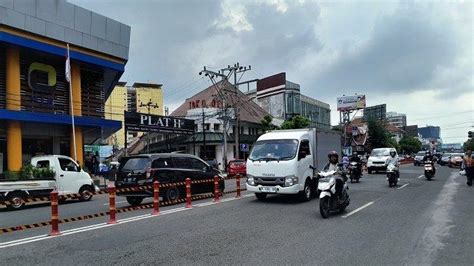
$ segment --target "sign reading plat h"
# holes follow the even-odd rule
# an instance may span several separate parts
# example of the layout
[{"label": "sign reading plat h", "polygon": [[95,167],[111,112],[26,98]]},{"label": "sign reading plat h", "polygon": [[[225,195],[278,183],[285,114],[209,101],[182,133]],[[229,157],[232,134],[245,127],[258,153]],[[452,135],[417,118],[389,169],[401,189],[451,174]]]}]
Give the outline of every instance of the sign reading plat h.
[{"label": "sign reading plat h", "polygon": [[349,111],[353,110],[364,109],[366,106],[366,96],[364,95],[355,95],[351,96],[346,96],[338,97],[337,100],[337,110],[340,111]]},{"label": "sign reading plat h", "polygon": [[179,134],[194,134],[194,120],[185,119],[167,116],[163,116],[147,114],[132,112],[125,111],[125,128],[127,131],[150,132],[174,133]]}]

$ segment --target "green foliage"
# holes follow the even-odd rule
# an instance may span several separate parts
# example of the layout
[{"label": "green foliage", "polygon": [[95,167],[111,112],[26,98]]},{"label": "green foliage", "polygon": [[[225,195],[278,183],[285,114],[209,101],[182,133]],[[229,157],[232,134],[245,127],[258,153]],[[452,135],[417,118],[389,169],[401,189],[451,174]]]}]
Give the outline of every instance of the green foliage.
[{"label": "green foliage", "polygon": [[26,165],[22,166],[22,168],[20,170],[20,175],[22,180],[26,180],[35,178],[34,177],[34,174],[33,174],[35,167],[32,165],[28,163]]},{"label": "green foliage", "polygon": [[284,121],[281,127],[281,129],[296,129],[307,128],[310,124],[310,123],[309,119],[303,116],[299,115],[297,115],[290,119]]},{"label": "green foliage", "polygon": [[400,146],[395,139],[391,138],[389,138],[387,147],[392,147],[396,149],[399,154],[400,152]]},{"label": "green foliage", "polygon": [[33,173],[34,178],[39,179],[54,179],[55,175],[56,175],[55,171],[51,168],[34,168]]},{"label": "green foliage", "polygon": [[271,130],[277,129],[277,125],[276,127],[273,123],[272,125],[272,120],[273,120],[272,116],[268,115],[266,115],[261,122],[263,129],[265,132]]},{"label": "green foliage", "polygon": [[406,154],[412,154],[417,152],[421,150],[422,148],[422,144],[417,138],[409,136],[404,136],[400,141],[399,143],[401,152],[405,153]]},{"label": "green foliage", "polygon": [[471,139],[467,140],[466,143],[465,141],[463,145],[464,151],[465,151],[469,150],[474,151],[474,139]]},{"label": "green foliage", "polygon": [[389,133],[388,132],[379,121],[373,120],[369,120],[368,123],[368,132],[369,136],[367,142],[370,150],[377,148],[389,147],[390,143],[391,138]]},{"label": "green foliage", "polygon": [[5,171],[3,174],[6,180],[19,180],[20,178],[20,172],[14,171]]}]

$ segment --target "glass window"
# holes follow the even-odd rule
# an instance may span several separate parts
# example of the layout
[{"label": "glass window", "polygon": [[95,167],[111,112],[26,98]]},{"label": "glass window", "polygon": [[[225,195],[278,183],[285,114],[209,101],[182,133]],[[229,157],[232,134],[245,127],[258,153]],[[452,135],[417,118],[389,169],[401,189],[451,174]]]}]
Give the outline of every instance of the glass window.
[{"label": "glass window", "polygon": [[161,158],[154,160],[152,164],[152,168],[170,168],[172,167],[172,163],[171,158]]},{"label": "glass window", "polygon": [[216,132],[220,131],[220,124],[214,124],[214,131]]},{"label": "glass window", "polygon": [[303,151],[307,152],[306,153],[306,155],[310,155],[311,154],[310,152],[309,141],[305,140],[303,140],[300,145],[300,152]]},{"label": "glass window", "polygon": [[38,161],[36,165],[37,168],[48,168],[48,169],[50,168],[50,164],[49,160],[45,160],[43,161]]},{"label": "glass window", "polygon": [[195,158],[188,158],[191,163],[192,167],[192,169],[200,170],[204,170],[207,166],[206,164],[199,160]]},{"label": "glass window", "polygon": [[262,160],[266,161],[273,160],[290,160],[295,157],[298,146],[298,141],[290,139],[285,139],[281,140],[271,140],[257,141],[255,144],[249,157],[250,160]]},{"label": "glass window", "polygon": [[58,158],[60,166],[63,171],[78,172],[80,172],[79,171],[78,167],[76,163],[69,159],[63,158]]},{"label": "glass window", "polygon": [[134,157],[136,158],[131,157],[133,158],[128,158],[125,163],[121,164],[122,165],[121,170],[126,171],[131,171],[144,170],[149,167],[150,161],[150,159],[146,157]]},{"label": "glass window", "polygon": [[173,161],[175,168],[188,169],[192,169],[192,164],[189,158],[183,157],[176,157],[172,159],[174,160]]}]

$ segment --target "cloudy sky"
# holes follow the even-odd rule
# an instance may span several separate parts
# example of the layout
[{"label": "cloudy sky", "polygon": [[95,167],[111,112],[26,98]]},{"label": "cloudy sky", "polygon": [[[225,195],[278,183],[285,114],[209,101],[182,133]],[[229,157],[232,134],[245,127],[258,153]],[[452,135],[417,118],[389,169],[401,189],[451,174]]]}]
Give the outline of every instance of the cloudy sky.
[{"label": "cloudy sky", "polygon": [[213,1],[209,0],[193,1],[169,0],[163,1],[141,0],[71,0],[76,4],[115,19],[132,27],[130,58],[122,79],[131,83],[135,81],[150,81],[164,84],[165,104],[173,110],[188,97],[208,86],[209,82],[197,74],[203,66],[216,69],[238,62],[242,65],[252,65],[252,71],[246,72],[242,80],[259,78],[285,71],[288,79],[301,85],[302,93],[328,103],[333,107],[331,124],[337,124],[339,117],[335,110],[336,96],[366,93],[368,105],[387,103],[387,110],[406,113],[409,124],[441,126],[444,143],[466,141],[468,130],[474,130],[474,24],[473,20],[474,6],[472,1],[325,1],[321,2],[292,0],[244,1]]}]

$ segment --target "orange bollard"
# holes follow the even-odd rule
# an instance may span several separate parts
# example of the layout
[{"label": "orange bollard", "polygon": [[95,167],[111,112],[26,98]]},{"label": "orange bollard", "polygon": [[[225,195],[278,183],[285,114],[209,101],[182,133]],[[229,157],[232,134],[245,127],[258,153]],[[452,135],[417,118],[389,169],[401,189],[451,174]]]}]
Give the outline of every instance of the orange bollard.
[{"label": "orange bollard", "polygon": [[214,178],[214,201],[215,203],[219,203],[220,202],[219,187],[219,177],[216,175]]},{"label": "orange bollard", "polygon": [[115,190],[115,186],[113,182],[111,182],[108,187],[109,197],[109,221],[106,223],[111,224],[115,224],[117,223],[116,216],[115,195],[116,197]]},{"label": "orange bollard", "polygon": [[236,198],[240,198],[241,196],[240,180],[240,174],[237,174],[236,177]]},{"label": "orange bollard", "polygon": [[59,223],[58,204],[58,192],[55,188],[50,194],[51,208],[51,224],[52,228],[50,234],[49,232],[49,236],[56,236],[61,235],[61,234],[59,230]]},{"label": "orange bollard", "polygon": [[154,181],[153,184],[153,208],[152,215],[154,215],[155,216],[160,214],[159,207],[159,188],[160,184],[158,181]]},{"label": "orange bollard", "polygon": [[189,178],[187,178],[185,179],[186,183],[186,208],[192,208],[191,187],[191,179]]}]

